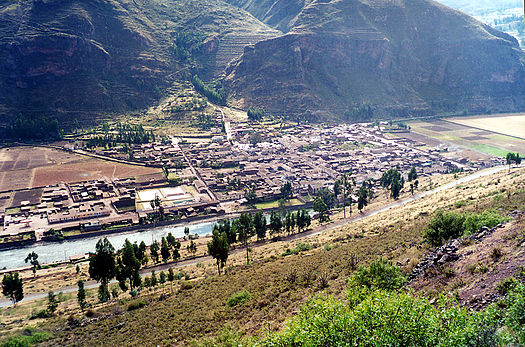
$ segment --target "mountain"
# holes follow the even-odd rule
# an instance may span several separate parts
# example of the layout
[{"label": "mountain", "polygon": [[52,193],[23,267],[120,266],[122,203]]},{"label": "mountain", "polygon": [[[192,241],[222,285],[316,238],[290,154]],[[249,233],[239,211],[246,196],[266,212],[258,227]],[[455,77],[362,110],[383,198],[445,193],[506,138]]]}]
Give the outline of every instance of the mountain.
[{"label": "mountain", "polygon": [[505,32],[517,38],[522,48],[525,47],[525,35],[524,8],[524,4],[522,0],[500,0],[496,1],[488,0],[439,0],[439,2],[466,13],[487,24],[494,28]]},{"label": "mountain", "polygon": [[[71,116],[84,117],[139,109],[154,104],[171,82],[183,79],[188,72],[211,76],[223,69],[228,62],[242,53],[245,45],[267,38],[276,37],[280,32],[265,25],[245,11],[220,1],[171,0],[22,0],[1,2],[0,12],[0,112],[4,117],[19,113],[30,114],[54,114],[67,121]],[[176,38],[180,38],[178,54],[174,54]]]},{"label": "mountain", "polygon": [[304,116],[319,120],[332,119],[359,120],[374,116],[430,115],[436,112],[464,112],[513,111],[525,109],[524,55],[515,39],[455,10],[429,0],[57,0],[20,0],[1,2],[0,10],[0,123],[6,123],[17,114],[33,116],[50,115],[65,122],[76,118],[83,121],[118,113],[139,111],[156,104],[167,91],[178,93],[174,85],[197,73],[204,82],[221,79],[229,94],[230,104],[244,108],[257,105],[274,113]]},{"label": "mountain", "polygon": [[[279,24],[281,28],[290,27],[284,35],[260,42],[245,49],[244,55],[227,69],[226,82],[235,105],[246,108],[256,104],[272,112],[305,115],[318,119],[346,117],[352,120],[366,118],[370,113],[358,111],[365,105],[377,115],[390,116],[429,115],[438,112],[478,112],[522,110],[525,106],[525,56],[515,39],[451,8],[429,0],[317,0],[305,5],[299,14],[282,12],[281,20],[293,17],[285,26],[278,18],[266,16],[282,2],[244,0],[242,6],[263,21]],[[252,7],[255,2],[261,7]],[[236,3],[243,0],[229,0]]]}]

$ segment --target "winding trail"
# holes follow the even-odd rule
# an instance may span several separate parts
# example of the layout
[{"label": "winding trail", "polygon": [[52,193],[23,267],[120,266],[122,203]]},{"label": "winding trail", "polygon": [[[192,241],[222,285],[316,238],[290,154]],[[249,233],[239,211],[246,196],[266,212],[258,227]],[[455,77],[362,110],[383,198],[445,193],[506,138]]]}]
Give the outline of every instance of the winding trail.
[{"label": "winding trail", "polygon": [[[383,207],[370,210],[357,215],[326,224],[300,234],[279,237],[279,241],[292,241],[318,235],[324,232],[337,229],[349,223],[365,219],[387,211],[391,209],[403,206],[409,203],[439,192],[452,188],[463,183],[469,182],[476,179],[494,174],[507,169],[507,166],[498,166],[492,168],[481,170],[467,176],[460,178],[428,191],[423,192],[407,198],[393,202]],[[140,270],[141,276],[150,275],[152,271],[158,272],[167,270],[170,268],[179,268],[197,264],[203,261],[212,260],[211,256],[200,256],[194,258],[181,261],[164,263],[151,267],[145,268]],[[25,296],[22,302],[24,302],[41,299],[47,297],[48,293],[33,293]],[[69,293],[74,292],[78,289],[77,286],[67,286],[67,287],[52,289],[56,292]],[[85,289],[95,288],[98,284],[94,281],[85,281]],[[0,307],[7,307],[12,303],[3,297],[0,301]],[[264,245],[265,241],[252,243],[249,247],[258,247]],[[242,247],[232,249],[231,254],[235,254],[244,251]],[[115,279],[110,283],[116,283]]]}]

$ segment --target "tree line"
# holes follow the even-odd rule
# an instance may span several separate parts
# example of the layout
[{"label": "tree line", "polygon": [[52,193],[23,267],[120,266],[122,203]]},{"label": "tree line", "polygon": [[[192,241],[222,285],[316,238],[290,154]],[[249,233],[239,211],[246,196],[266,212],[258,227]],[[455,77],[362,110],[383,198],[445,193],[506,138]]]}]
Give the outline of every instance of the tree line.
[{"label": "tree line", "polygon": [[18,114],[8,129],[8,133],[14,138],[26,140],[53,140],[62,138],[63,132],[60,127],[57,119],[48,117],[42,115],[33,117],[26,115]]},{"label": "tree line", "polygon": [[102,129],[105,134],[94,136],[92,137],[85,142],[85,146],[88,148],[104,147],[109,148],[115,147],[119,144],[125,144],[130,146],[133,144],[143,144],[156,141],[156,138],[152,130],[148,131],[144,129],[142,125],[135,125],[123,124],[119,122],[116,126],[116,133],[110,132],[108,123],[104,123]]},{"label": "tree line", "polygon": [[204,84],[204,82],[200,79],[198,75],[194,75],[191,79],[191,83],[192,83],[196,91],[203,95],[211,102],[215,104],[222,105],[226,105],[227,99],[227,95],[225,90],[222,84],[218,84],[215,89],[208,86]]}]

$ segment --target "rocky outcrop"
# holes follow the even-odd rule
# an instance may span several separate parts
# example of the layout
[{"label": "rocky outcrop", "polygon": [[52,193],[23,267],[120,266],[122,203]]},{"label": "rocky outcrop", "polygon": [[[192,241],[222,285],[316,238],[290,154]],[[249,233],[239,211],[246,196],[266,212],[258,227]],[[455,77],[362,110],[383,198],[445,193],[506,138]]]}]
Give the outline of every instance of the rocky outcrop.
[{"label": "rocky outcrop", "polygon": [[292,27],[287,34],[246,48],[242,57],[228,68],[226,82],[236,106],[247,107],[254,105],[262,106],[275,113],[294,114],[321,114],[325,117],[343,118],[344,111],[360,104],[372,105],[377,115],[390,116],[424,115],[436,112],[461,112],[512,111],[525,109],[525,55],[514,38],[491,28],[461,13],[428,0],[367,1],[361,0],[315,1],[304,8],[291,23]]}]

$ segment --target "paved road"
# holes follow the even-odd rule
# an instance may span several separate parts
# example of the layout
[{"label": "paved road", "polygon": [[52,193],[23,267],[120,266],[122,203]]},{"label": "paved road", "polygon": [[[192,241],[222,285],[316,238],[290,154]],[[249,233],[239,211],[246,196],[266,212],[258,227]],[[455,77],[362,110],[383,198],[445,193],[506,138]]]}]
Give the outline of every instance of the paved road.
[{"label": "paved road", "polygon": [[[458,185],[508,169],[508,166],[500,166],[482,170],[458,179],[434,189],[417,194],[408,198],[396,201],[381,208],[370,210],[355,216],[344,219],[338,220],[332,223],[326,224],[315,229],[299,234],[281,237],[280,239],[284,241],[291,241],[305,238],[321,234],[321,233],[339,228],[344,225],[357,221],[362,220],[397,207],[403,206],[409,203],[433,194],[439,192],[452,188]],[[201,256],[196,258],[173,263],[161,264],[154,267],[147,268],[140,271],[141,275],[150,275],[152,270],[157,272],[164,271],[170,268],[179,268],[196,264],[203,261],[210,260],[211,256]],[[35,293],[24,296],[23,302],[40,299],[47,297],[47,293]],[[77,290],[77,286],[69,286],[53,290],[57,292],[69,293]],[[86,289],[93,288],[99,285],[94,281],[88,281],[84,284]],[[0,302],[0,307],[4,307],[8,306],[12,303],[4,298]],[[243,247],[232,250],[230,254],[234,254],[243,251]],[[264,245],[264,241],[250,245],[250,247],[258,247]]]}]

